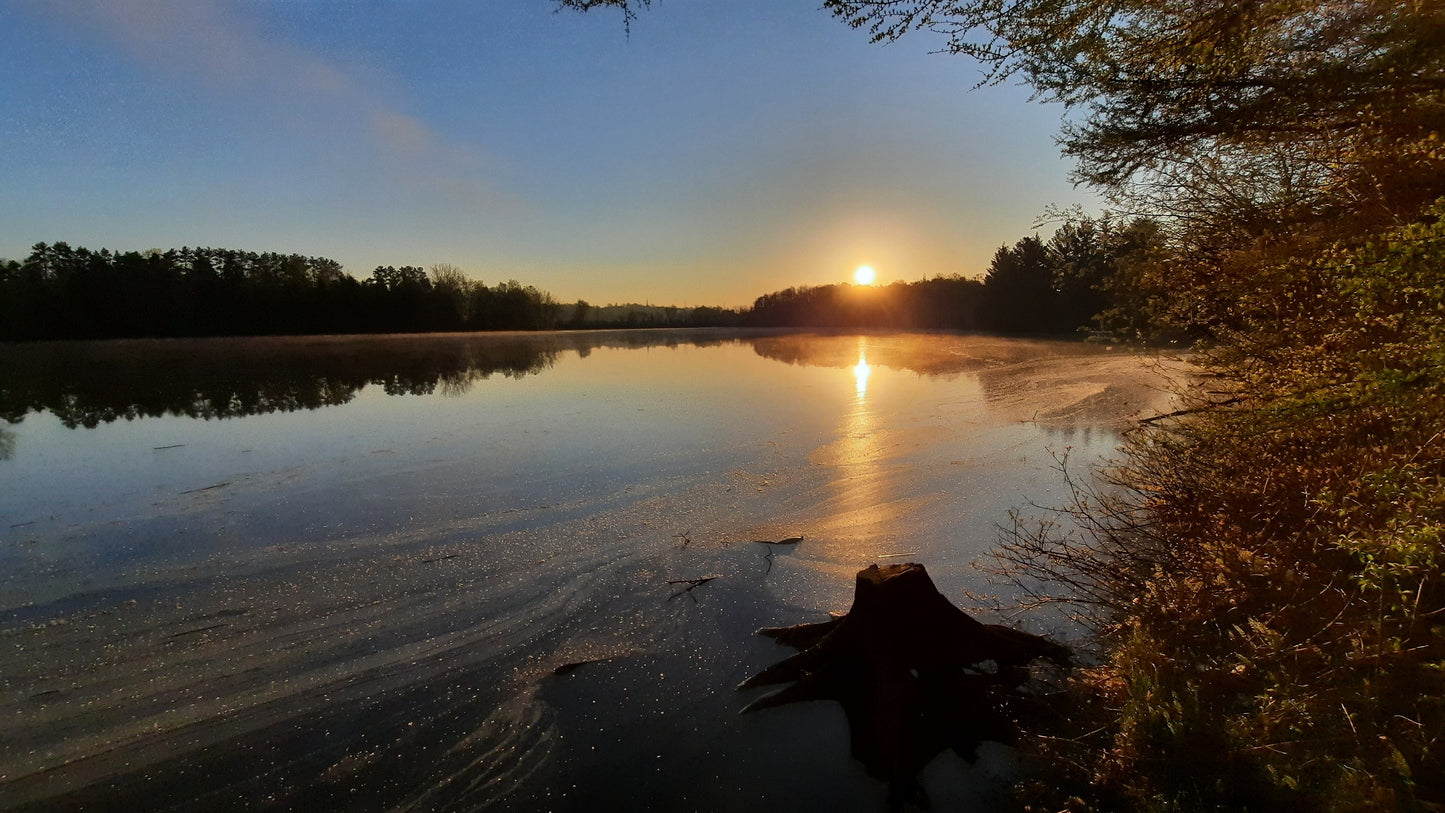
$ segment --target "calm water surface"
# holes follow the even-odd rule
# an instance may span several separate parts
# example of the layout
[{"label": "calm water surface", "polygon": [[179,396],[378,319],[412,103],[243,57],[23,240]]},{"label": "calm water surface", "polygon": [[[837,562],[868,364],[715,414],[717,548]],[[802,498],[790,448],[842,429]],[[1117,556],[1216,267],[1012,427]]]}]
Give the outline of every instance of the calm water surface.
[{"label": "calm water surface", "polygon": [[[684,331],[665,332],[124,342],[0,347],[0,698],[0,806],[450,809],[880,809],[885,791],[850,760],[842,710],[821,702],[740,717],[739,681],[790,652],[751,634],[759,626],[817,620],[848,606],[855,572],[873,562],[921,561],[955,602],[991,588],[971,564],[988,551],[1009,508],[1063,499],[1055,454],[1091,462],[1111,453],[1129,419],[1165,404],[1160,361],[1094,346],[948,335],[827,335]],[[1013,758],[999,747],[971,766],[948,753],[929,766],[923,780],[936,804],[988,804]],[[800,535],[802,545],[775,549],[754,541]],[[719,576],[687,593],[668,581]]]}]

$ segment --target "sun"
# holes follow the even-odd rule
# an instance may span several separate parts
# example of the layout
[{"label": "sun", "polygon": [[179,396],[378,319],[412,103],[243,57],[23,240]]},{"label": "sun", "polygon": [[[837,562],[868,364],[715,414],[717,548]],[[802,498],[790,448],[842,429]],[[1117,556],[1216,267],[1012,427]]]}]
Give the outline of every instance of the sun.
[{"label": "sun", "polygon": [[874,281],[876,277],[874,269],[869,266],[865,265],[857,268],[854,273],[854,279],[857,284],[862,285],[871,285]]}]

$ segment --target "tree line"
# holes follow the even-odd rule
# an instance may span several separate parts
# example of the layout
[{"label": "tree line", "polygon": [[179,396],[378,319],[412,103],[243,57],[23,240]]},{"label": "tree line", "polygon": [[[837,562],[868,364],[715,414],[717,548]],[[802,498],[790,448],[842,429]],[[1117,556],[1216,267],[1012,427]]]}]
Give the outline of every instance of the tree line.
[{"label": "tree line", "polygon": [[1006,333],[1055,334],[1100,329],[1143,338],[1149,331],[1149,310],[1134,284],[1157,246],[1159,229],[1147,219],[1124,224],[1081,216],[1068,221],[1047,240],[1027,236],[1012,246],[1000,247],[982,281],[957,275],[882,286],[829,285],[788,289],[760,296],[749,309],[636,305],[560,304],[548,293],[512,280],[488,286],[452,265],[377,267],[367,280],[357,280],[330,258],[206,248],[119,252],[73,248],[64,242],[36,244],[26,260],[0,263],[0,340],[442,332],[456,331],[690,327],[817,327],[980,330]]},{"label": "tree line", "polygon": [[956,275],[876,287],[841,284],[787,289],[759,297],[744,317],[749,325],[779,327],[947,329],[1016,334],[1077,334],[1083,331],[1102,331],[1124,338],[1140,340],[1163,337],[1152,316],[1155,305],[1139,285],[1146,264],[1155,260],[1163,244],[1158,224],[1142,217],[1121,225],[1112,219],[1077,215],[1068,219],[1047,240],[1032,235],[998,248],[982,280]]},{"label": "tree line", "polygon": [[556,325],[557,306],[549,294],[511,280],[488,287],[450,266],[436,265],[430,272],[414,266],[380,266],[364,282],[346,273],[337,261],[321,257],[209,248],[116,252],[56,244],[37,243],[25,260],[0,263],[0,340],[315,334],[547,329]]}]

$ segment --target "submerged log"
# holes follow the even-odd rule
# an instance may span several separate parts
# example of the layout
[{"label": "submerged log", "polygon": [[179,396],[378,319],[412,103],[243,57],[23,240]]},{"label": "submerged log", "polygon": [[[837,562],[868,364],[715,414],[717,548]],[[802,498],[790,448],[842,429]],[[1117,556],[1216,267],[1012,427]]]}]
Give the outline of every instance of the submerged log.
[{"label": "submerged log", "polygon": [[1015,729],[1008,713],[1008,694],[1027,680],[1029,663],[1040,658],[1067,667],[1069,650],[1045,638],[1006,627],[979,623],[940,594],[920,563],[868,567],[858,573],[853,604],[847,613],[822,623],[763,629],[758,632],[802,650],[742,683],[740,689],[771,685],[792,684],[748,704],[743,713],[809,700],[836,700],[842,705],[849,723],[852,753],[872,776],[889,781],[908,782],[941,751],[949,747],[971,761],[981,741],[1013,742]]}]

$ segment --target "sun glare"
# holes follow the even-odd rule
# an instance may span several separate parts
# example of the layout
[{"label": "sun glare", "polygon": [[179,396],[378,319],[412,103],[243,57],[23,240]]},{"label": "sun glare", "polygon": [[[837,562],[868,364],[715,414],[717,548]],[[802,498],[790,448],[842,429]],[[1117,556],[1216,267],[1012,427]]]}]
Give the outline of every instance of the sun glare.
[{"label": "sun glare", "polygon": [[868,381],[869,376],[871,372],[871,366],[867,363],[866,356],[860,350],[860,355],[859,362],[854,368],[857,395],[861,398],[866,394]]},{"label": "sun glare", "polygon": [[854,273],[854,279],[857,284],[862,285],[871,285],[874,281],[876,277],[874,269],[869,266],[865,265],[857,268]]}]

